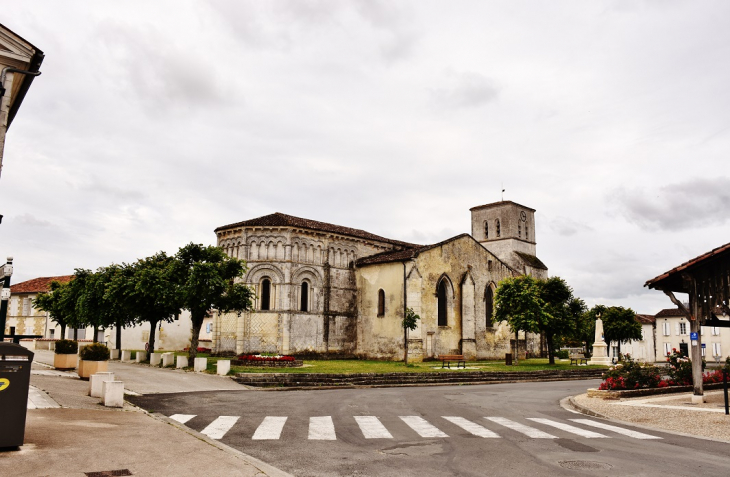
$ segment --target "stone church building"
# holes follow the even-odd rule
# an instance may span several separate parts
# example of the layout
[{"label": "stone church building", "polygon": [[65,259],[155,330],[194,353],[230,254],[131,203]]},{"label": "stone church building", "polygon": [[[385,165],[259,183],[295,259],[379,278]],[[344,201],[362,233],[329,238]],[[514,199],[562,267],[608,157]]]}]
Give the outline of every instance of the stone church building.
[{"label": "stone church building", "polygon": [[[216,228],[217,243],[231,256],[246,260],[249,268],[243,281],[257,291],[254,311],[241,314],[213,314],[212,335],[214,351],[243,353],[271,352],[298,355],[329,354],[379,359],[403,359],[404,336],[401,324],[405,308],[410,307],[421,317],[417,329],[409,333],[409,359],[417,360],[436,357],[442,354],[464,354],[467,359],[503,358],[511,349],[510,339],[514,338],[507,324],[493,322],[494,292],[501,279],[527,274],[546,279],[547,267],[536,257],[535,210],[510,201],[503,201],[471,208],[471,234],[462,234],[433,245],[417,245],[383,237],[361,230],[276,213]],[[518,340],[521,354],[539,351],[539,336],[521,333]]]}]

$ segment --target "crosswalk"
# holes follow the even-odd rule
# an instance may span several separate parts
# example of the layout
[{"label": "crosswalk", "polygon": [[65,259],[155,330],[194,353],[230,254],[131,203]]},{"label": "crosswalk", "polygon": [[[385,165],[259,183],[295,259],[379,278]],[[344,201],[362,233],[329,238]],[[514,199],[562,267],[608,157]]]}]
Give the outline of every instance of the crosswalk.
[{"label": "crosswalk", "polygon": [[[462,435],[464,431],[474,436],[484,438],[503,438],[507,429],[532,439],[557,439],[563,437],[580,437],[589,439],[610,438],[615,434],[641,440],[662,439],[660,437],[589,419],[569,419],[570,422],[552,419],[532,417],[525,418],[524,422],[497,416],[486,416],[478,420],[455,416],[440,416],[431,422],[421,416],[398,416],[399,420],[414,434],[423,438],[445,438]],[[394,439],[393,430],[395,426],[393,419],[389,420],[391,430],[384,424],[382,417],[360,415],[337,420],[339,426],[357,425],[364,439]],[[255,429],[235,429],[252,440],[280,440],[288,419],[288,416],[265,416]],[[307,439],[314,441],[337,441],[337,433],[333,416],[309,416]],[[199,431],[212,439],[222,440],[239,422],[241,416],[217,416]],[[172,414],[170,418],[186,425],[198,415],[189,414]],[[400,435],[404,435],[401,428]]]}]

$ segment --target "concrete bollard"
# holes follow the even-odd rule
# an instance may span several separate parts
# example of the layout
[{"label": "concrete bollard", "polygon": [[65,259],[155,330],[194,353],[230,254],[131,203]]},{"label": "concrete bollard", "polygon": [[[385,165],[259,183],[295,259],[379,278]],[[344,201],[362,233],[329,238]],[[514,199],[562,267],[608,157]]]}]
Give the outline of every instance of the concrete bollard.
[{"label": "concrete bollard", "polygon": [[207,358],[195,358],[194,361],[194,371],[197,372],[204,372],[207,368]]},{"label": "concrete bollard", "polygon": [[109,357],[113,360],[118,360],[120,357],[120,350],[118,349],[112,349],[111,352],[111,357]]},{"label": "concrete bollard", "polygon": [[103,382],[108,381],[114,381],[114,373],[110,372],[101,372],[91,375],[89,378],[90,387],[89,394],[92,397],[96,397],[98,398],[102,397]]},{"label": "concrete bollard", "polygon": [[136,354],[135,361],[138,363],[140,363],[146,360],[147,358],[147,353],[144,351],[137,351]]},{"label": "concrete bollard", "polygon": [[179,369],[183,368],[188,367],[188,357],[186,356],[177,356],[176,363],[176,368]]},{"label": "concrete bollard", "polygon": [[172,366],[174,363],[174,353],[172,352],[162,353],[162,366],[165,367]]},{"label": "concrete bollard", "polygon": [[223,376],[227,375],[230,370],[231,366],[231,361],[229,360],[218,360],[217,363],[217,374],[219,375],[223,375]]},{"label": "concrete bollard", "polygon": [[131,361],[131,350],[122,350],[121,353],[121,361]]},{"label": "concrete bollard", "polygon": [[101,401],[104,406],[109,407],[123,407],[124,401],[124,384],[120,381],[104,381],[102,385],[102,392]]},{"label": "concrete bollard", "polygon": [[159,366],[161,362],[162,358],[162,354],[160,353],[152,353],[150,356],[150,365],[153,366]]}]

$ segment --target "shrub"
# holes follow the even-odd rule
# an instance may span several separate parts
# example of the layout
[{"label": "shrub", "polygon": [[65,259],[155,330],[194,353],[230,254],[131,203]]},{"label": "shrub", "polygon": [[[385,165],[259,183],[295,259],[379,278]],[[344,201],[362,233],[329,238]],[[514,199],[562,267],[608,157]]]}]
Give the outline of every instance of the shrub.
[{"label": "shrub", "polygon": [[55,354],[76,354],[78,351],[78,343],[75,341],[62,339],[57,341],[56,340],[55,349]]},{"label": "shrub", "polygon": [[566,350],[560,350],[555,352],[555,357],[556,357],[560,359],[569,359],[569,352]]},{"label": "shrub", "polygon": [[678,385],[689,385],[693,384],[692,377],[692,365],[690,359],[677,351],[674,347],[671,353],[667,355],[667,360],[668,364],[667,369],[667,373],[672,381]]},{"label": "shrub", "polygon": [[81,360],[92,361],[104,361],[109,360],[110,352],[108,347],[101,343],[93,343],[88,345],[81,349],[80,356]]},{"label": "shrub", "polygon": [[651,388],[658,387],[661,381],[661,374],[659,370],[656,366],[649,364],[643,364],[635,361],[627,354],[623,356],[622,362],[610,368],[603,375],[604,382],[599,387],[599,389],[608,390]]}]

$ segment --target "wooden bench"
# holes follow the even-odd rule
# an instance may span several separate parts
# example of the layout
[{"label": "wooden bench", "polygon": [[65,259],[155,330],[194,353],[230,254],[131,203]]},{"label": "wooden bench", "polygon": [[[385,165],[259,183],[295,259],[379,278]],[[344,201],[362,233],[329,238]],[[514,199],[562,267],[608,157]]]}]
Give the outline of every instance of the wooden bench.
[{"label": "wooden bench", "polygon": [[588,359],[583,356],[577,355],[571,355],[570,358],[570,365],[576,364],[574,365],[586,364],[587,366],[587,360]]},{"label": "wooden bench", "polygon": [[465,369],[465,359],[463,355],[442,355],[438,358],[442,360],[442,368],[446,367],[450,369],[450,362],[457,361],[457,370],[461,364],[461,367]]}]

